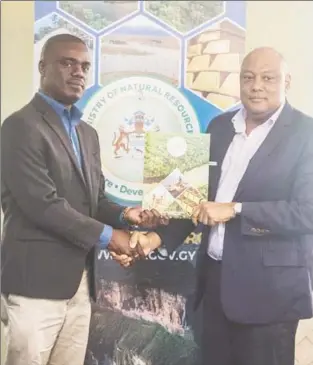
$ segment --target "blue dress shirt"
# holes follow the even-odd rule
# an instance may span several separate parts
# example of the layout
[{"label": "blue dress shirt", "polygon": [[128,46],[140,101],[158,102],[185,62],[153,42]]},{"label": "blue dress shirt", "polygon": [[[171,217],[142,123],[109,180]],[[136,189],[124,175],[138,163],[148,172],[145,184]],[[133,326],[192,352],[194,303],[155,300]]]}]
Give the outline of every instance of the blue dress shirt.
[{"label": "blue dress shirt", "polygon": [[[71,141],[73,149],[80,167],[82,166],[82,162],[80,146],[78,137],[76,129],[76,126],[81,122],[82,113],[74,104],[69,110],[62,104],[48,96],[41,91],[39,91],[39,95],[52,107],[59,116]],[[106,249],[112,237],[113,232],[113,228],[111,226],[105,225],[103,230],[100,236],[100,244]]]}]

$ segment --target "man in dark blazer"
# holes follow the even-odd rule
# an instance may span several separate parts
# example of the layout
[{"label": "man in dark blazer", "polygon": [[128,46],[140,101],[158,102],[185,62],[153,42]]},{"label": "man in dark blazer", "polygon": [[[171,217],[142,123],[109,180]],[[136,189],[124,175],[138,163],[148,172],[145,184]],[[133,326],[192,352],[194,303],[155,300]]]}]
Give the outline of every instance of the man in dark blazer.
[{"label": "man in dark blazer", "polygon": [[111,251],[136,255],[138,250],[130,250],[129,243],[128,223],[151,227],[161,222],[156,214],[136,208],[125,208],[109,202],[104,193],[104,178],[101,172],[100,151],[97,133],[92,127],[81,121],[81,112],[73,105],[83,94],[90,65],[88,48],[82,40],[72,35],[64,34],[51,37],[44,46],[39,66],[41,78],[40,90],[28,104],[5,120],[1,129],[1,194],[4,216],[1,254],[2,264],[1,289],[8,317],[7,365],[63,365],[83,365],[88,337],[90,313],[90,296],[95,297],[94,259],[96,246],[100,243]]},{"label": "man in dark blazer", "polygon": [[[290,76],[282,56],[271,48],[259,48],[247,55],[243,62],[240,75],[242,109],[222,114],[210,122],[207,132],[211,134],[210,157],[218,165],[210,169],[208,201],[200,204],[193,213],[193,222],[202,226],[202,242],[198,251],[197,268],[198,276],[195,305],[203,304],[203,341],[202,345],[203,365],[294,365],[295,337],[299,319],[312,318],[313,308],[313,162],[313,120],[286,102],[286,95],[290,82]],[[146,254],[163,244],[172,252],[194,229],[192,222],[187,220],[171,220],[170,224],[146,235],[137,232],[131,237],[134,245],[139,242]],[[134,260],[123,255],[116,258],[126,267]]]}]

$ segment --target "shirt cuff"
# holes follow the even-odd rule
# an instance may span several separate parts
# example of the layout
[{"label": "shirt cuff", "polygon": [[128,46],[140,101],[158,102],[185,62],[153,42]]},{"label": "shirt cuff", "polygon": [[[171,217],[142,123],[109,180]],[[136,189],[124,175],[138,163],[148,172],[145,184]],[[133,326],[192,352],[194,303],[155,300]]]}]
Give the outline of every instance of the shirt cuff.
[{"label": "shirt cuff", "polygon": [[103,230],[100,236],[100,244],[102,247],[103,248],[107,248],[112,238],[113,232],[113,228],[111,226],[105,225]]}]

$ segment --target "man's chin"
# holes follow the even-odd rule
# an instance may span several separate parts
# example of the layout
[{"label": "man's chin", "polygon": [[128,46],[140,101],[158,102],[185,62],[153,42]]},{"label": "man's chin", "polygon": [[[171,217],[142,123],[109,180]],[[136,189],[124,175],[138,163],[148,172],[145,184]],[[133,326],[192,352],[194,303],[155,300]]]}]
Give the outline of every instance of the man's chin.
[{"label": "man's chin", "polygon": [[249,104],[246,108],[251,114],[255,114],[256,115],[260,114],[264,114],[268,113],[268,106],[263,103],[258,103],[260,104],[254,103],[249,103]]},{"label": "man's chin", "polygon": [[66,96],[67,103],[70,105],[74,104],[82,98],[83,94],[84,93],[68,93]]}]

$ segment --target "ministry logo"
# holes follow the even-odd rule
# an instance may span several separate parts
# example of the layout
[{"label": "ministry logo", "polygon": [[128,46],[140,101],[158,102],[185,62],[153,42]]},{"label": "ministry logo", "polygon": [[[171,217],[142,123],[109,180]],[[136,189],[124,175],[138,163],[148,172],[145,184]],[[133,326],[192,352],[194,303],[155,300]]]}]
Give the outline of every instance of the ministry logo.
[{"label": "ministry logo", "polygon": [[101,153],[102,168],[106,181],[106,192],[127,204],[132,203],[141,203],[143,192],[143,175],[145,132],[191,133],[200,133],[200,129],[196,114],[190,103],[178,89],[160,80],[146,77],[131,77],[116,81],[100,89],[89,101],[85,109],[83,119],[98,131]]},{"label": "ministry logo", "polygon": [[145,133],[151,131],[158,132],[160,129],[159,125],[156,122],[154,117],[148,116],[147,117],[146,113],[138,110],[129,118],[125,118],[122,124],[119,125],[118,130],[114,131],[114,136],[112,144],[113,148],[113,153],[115,158],[123,158],[127,157],[134,158],[143,158],[144,150],[144,139]]}]

